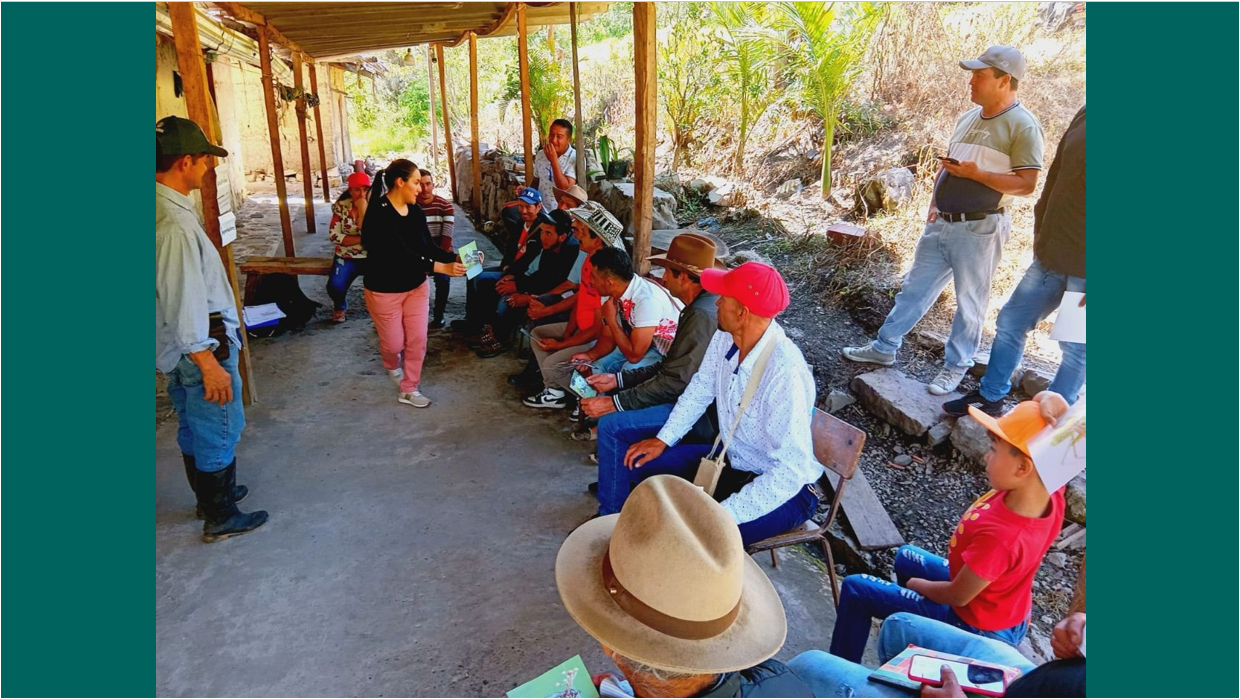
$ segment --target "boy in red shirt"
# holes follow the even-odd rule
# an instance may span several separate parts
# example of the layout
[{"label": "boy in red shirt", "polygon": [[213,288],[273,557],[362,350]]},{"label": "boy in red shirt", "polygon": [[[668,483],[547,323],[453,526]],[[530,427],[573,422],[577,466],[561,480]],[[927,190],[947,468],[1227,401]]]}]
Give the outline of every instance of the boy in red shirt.
[{"label": "boy in red shirt", "polygon": [[970,407],[970,414],[992,432],[992,445],[985,464],[991,490],[977,499],[964,514],[951,536],[947,560],[913,546],[900,547],[894,563],[898,584],[867,575],[850,575],[843,580],[830,653],[854,662],[860,662],[874,618],[883,619],[896,612],[908,612],[945,622],[980,635],[1016,646],[1026,634],[1032,603],[1032,582],[1044,556],[1061,530],[1064,510],[1063,488],[1049,494],[1038,473],[1028,451],[1028,441],[1046,426],[1038,401],[1025,401],[998,420]]}]

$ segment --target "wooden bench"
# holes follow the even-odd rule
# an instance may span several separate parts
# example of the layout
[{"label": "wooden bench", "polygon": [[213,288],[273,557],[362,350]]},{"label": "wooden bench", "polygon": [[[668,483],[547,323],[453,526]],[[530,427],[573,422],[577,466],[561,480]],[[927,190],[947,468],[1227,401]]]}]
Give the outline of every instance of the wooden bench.
[{"label": "wooden bench", "polygon": [[[819,526],[812,519],[794,530],[751,544],[746,551],[751,554],[770,550],[773,566],[778,567],[776,549],[799,544],[818,543],[826,557],[834,603],[838,606],[838,584],[833,557],[826,532],[842,507],[852,530],[864,550],[893,547],[905,543],[857,466],[866,438],[865,432],[825,412],[814,409],[811,425],[814,456],[826,470],[825,479],[833,492],[831,504],[824,522]],[[844,487],[851,481],[853,488]]]},{"label": "wooden bench", "polygon": [[238,266],[239,272],[246,274],[246,280],[243,300],[245,305],[251,305],[254,296],[258,291],[262,276],[268,274],[313,275],[329,276],[332,270],[333,258],[299,257],[251,257]]}]

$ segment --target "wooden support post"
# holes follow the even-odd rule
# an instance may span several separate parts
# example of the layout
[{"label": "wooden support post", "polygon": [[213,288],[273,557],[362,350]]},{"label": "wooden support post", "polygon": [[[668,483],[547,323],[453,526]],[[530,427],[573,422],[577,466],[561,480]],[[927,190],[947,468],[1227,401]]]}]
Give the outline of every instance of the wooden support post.
[{"label": "wooden support post", "polygon": [[[220,131],[218,119],[211,101],[206,68],[199,39],[194,4],[189,2],[168,2],[174,42],[189,118],[197,123],[212,140],[218,143]],[[212,167],[206,171],[200,192],[201,198],[204,230],[217,249],[233,292],[239,319],[243,317],[240,291],[231,245],[221,245],[216,175],[217,158],[209,155]],[[242,398],[245,405],[257,401],[257,391],[253,383],[250,358],[243,330],[239,369],[242,380]]]},{"label": "wooden support post", "polygon": [[633,229],[633,267],[636,272],[643,275],[647,272],[651,241],[655,144],[657,140],[656,128],[657,108],[656,24],[655,3],[638,2],[633,5],[635,76],[635,160]]},{"label": "wooden support post", "polygon": [[427,44],[427,52],[428,90],[429,95],[430,115],[429,119],[432,131],[431,146],[431,152],[435,171],[439,170],[438,142],[439,144],[436,105],[433,52],[432,46]]},{"label": "wooden support post", "polygon": [[311,91],[318,99],[313,109],[317,136],[324,201],[329,207],[331,202],[331,192],[328,174],[328,166],[326,155],[320,105],[322,98],[319,94],[315,64],[310,61],[309,72]]},{"label": "wooden support post", "polygon": [[278,201],[285,256],[294,257],[295,253],[290,214],[287,199],[286,185],[280,141],[278,116],[275,98],[275,89],[272,70],[269,41],[265,29],[259,28],[258,35],[262,84],[272,153],[273,171]]},{"label": "wooden support post", "polygon": [[476,222],[481,225],[482,208],[481,193],[479,114],[479,93],[477,69],[477,39],[476,34],[471,32],[469,38],[470,82],[471,159],[471,181],[472,185],[471,200]]},{"label": "wooden support post", "polygon": [[444,137],[446,145],[446,151],[449,167],[451,192],[453,201],[457,200],[457,182],[451,130],[449,118],[449,112],[446,91],[446,83],[444,59],[444,53],[442,45],[436,45],[436,56],[439,68],[440,93],[443,116]]},{"label": "wooden support post", "polygon": [[577,17],[578,3],[574,2],[569,4],[571,29],[571,45],[573,69],[573,83],[575,114],[574,119],[574,127],[576,156],[575,169],[577,184],[586,190],[588,175],[587,170],[582,119],[580,82],[579,77],[577,25]]},{"label": "wooden support post", "polygon": [[518,31],[518,51],[522,115],[522,129],[524,153],[525,184],[531,184],[533,180],[533,147],[531,129],[530,84],[528,57],[527,15],[525,3],[519,3],[517,9]]},{"label": "wooden support post", "polygon": [[316,225],[314,207],[313,184],[312,179],[313,175],[309,153],[308,135],[306,121],[306,101],[304,96],[303,63],[300,52],[293,52],[294,85],[299,95],[295,102],[295,109],[298,127],[302,168],[303,190],[305,199],[305,210],[307,221],[307,234],[316,233]]}]

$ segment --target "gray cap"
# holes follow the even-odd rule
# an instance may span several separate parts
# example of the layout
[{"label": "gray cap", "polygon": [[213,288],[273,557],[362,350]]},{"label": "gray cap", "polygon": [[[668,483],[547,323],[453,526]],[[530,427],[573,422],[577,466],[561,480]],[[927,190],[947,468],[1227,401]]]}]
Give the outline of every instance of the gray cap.
[{"label": "gray cap", "polygon": [[977,70],[989,67],[998,69],[1010,75],[1017,80],[1023,80],[1026,72],[1026,61],[1020,51],[1013,47],[1007,46],[991,46],[976,59],[960,61],[959,66],[966,70]]}]

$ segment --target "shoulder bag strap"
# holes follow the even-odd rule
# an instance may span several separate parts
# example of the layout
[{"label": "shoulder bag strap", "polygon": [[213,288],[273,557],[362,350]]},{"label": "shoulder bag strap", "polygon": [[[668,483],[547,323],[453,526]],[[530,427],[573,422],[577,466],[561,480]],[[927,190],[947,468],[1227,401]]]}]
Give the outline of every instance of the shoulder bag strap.
[{"label": "shoulder bag strap", "polygon": [[755,365],[745,389],[736,417],[728,433],[727,440],[723,442],[723,448],[718,455],[714,457],[715,451],[719,448],[723,435],[722,431],[717,437],[707,458],[714,459],[722,459],[745,411],[749,405],[756,391],[769,359],[779,341],[772,336],[771,340],[758,356]]}]

